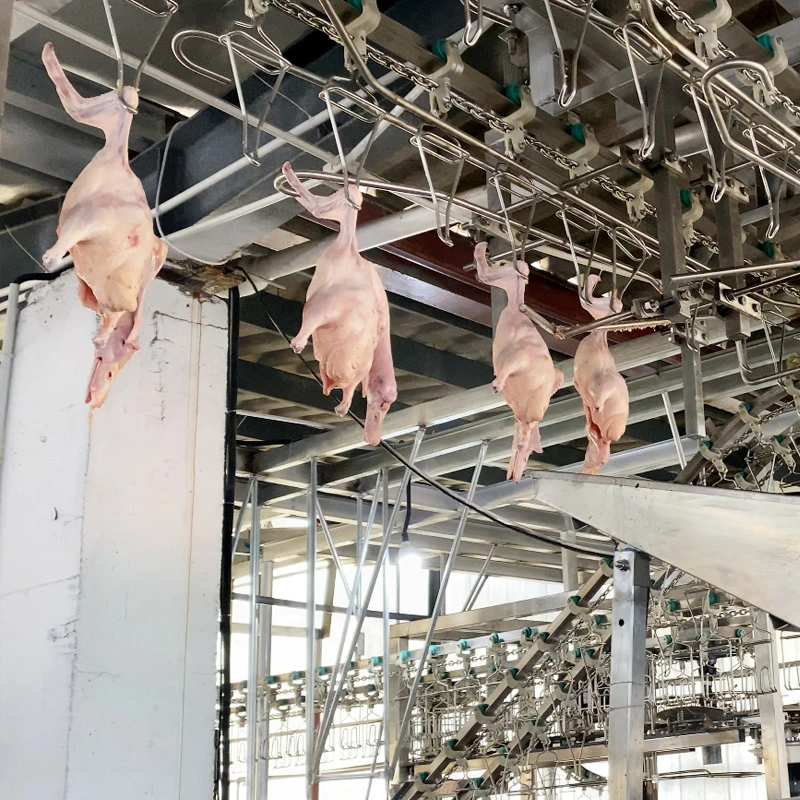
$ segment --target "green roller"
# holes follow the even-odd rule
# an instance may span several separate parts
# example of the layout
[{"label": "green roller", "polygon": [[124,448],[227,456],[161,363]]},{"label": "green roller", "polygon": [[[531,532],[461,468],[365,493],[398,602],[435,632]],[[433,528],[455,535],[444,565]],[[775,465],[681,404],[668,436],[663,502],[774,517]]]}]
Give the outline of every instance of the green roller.
[{"label": "green roller", "polygon": [[439,39],[431,46],[430,51],[438,58],[443,61],[447,60],[446,39]]},{"label": "green roller", "polygon": [[520,86],[517,84],[511,84],[504,87],[503,94],[512,102],[519,106],[521,105],[520,90]]},{"label": "green roller", "polygon": [[570,136],[581,144],[585,144],[586,142],[585,129],[583,123],[570,123],[567,128],[567,132]]}]

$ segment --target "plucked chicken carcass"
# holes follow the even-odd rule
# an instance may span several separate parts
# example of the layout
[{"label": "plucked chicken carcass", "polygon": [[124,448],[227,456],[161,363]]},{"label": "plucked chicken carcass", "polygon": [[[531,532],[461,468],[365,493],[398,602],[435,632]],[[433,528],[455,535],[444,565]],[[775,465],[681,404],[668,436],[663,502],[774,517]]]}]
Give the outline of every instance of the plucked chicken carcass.
[{"label": "plucked chicken carcass", "polygon": [[118,372],[138,348],[138,335],[141,328],[144,294],[166,259],[168,246],[154,235],[150,210],[141,182],[130,169],[128,161],[128,138],[134,109],[138,106],[138,92],[128,85],[122,89],[122,97],[115,91],[92,98],[84,98],[74,89],[57,60],[52,44],[48,43],[43,48],[42,60],[56,88],[65,110],[76,121],[99,128],[105,133],[105,144],[81,173],[66,194],[59,219],[58,240],[43,256],[44,268],[51,269],[69,252],[73,259],[80,302],[100,316],[101,322],[94,338],[95,360],[85,400],[93,409],[102,405]]},{"label": "plucked chicken carcass", "polygon": [[[574,363],[574,386],[581,396],[587,423],[588,445],[581,473],[596,474],[610,459],[610,442],[619,440],[625,432],[629,410],[629,397],[625,380],[618,372],[607,342],[607,331],[591,331],[578,345]],[[621,302],[617,298],[592,296],[600,277],[593,275],[588,278],[586,288],[587,301],[581,294],[580,302],[596,321],[622,310]]]},{"label": "plucked chicken carcass", "polygon": [[[282,169],[286,179],[297,192],[299,202],[315,217],[339,222],[340,230],[336,239],[321,256],[308,289],[301,328],[291,343],[293,350],[300,354],[311,336],[315,358],[319,361],[325,396],[334,388],[342,389],[342,399],[334,412],[343,417],[350,408],[353,395],[359,383],[368,402],[364,439],[374,446],[380,442],[382,423],[397,394],[390,343],[389,308],[386,293],[373,265],[360,255],[356,239],[357,209],[348,203],[342,189],[327,197],[316,196],[304,187],[287,162]],[[351,186],[349,192],[352,200],[359,208],[363,198],[357,187]]]},{"label": "plucked chicken carcass", "polygon": [[493,341],[494,391],[502,391],[515,417],[515,430],[512,454],[507,476],[517,482],[521,478],[531,452],[543,452],[538,425],[547,410],[551,396],[561,387],[564,377],[562,372],[555,368],[547,347],[539,331],[531,320],[518,310],[524,299],[524,293],[530,267],[523,261],[489,266],[486,257],[487,244],[483,242],[476,245],[475,254],[478,277],[484,283],[502,288],[506,292],[507,302],[498,319]]}]

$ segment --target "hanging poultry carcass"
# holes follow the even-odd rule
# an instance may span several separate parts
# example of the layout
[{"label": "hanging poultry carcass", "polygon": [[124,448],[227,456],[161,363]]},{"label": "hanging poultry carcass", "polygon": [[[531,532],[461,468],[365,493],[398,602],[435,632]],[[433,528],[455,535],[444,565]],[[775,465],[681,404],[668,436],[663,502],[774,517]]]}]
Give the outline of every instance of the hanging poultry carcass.
[{"label": "hanging poultry carcass", "polygon": [[494,391],[502,392],[515,417],[515,428],[512,454],[506,477],[519,481],[532,451],[542,452],[541,440],[538,426],[548,408],[551,396],[561,387],[564,379],[563,373],[555,367],[546,344],[534,323],[518,309],[523,302],[530,267],[523,261],[499,263],[490,267],[486,258],[487,243],[483,242],[476,246],[475,255],[478,277],[483,283],[501,288],[506,292],[507,302],[498,319],[493,341]]},{"label": "hanging poultry carcass", "polygon": [[144,293],[166,260],[168,246],[154,235],[150,210],[141,182],[128,166],[128,138],[133,114],[138,105],[138,92],[130,86],[92,98],[84,98],[74,89],[57,60],[52,43],[47,43],[43,49],[42,60],[67,113],[78,122],[100,128],[105,134],[105,144],[84,169],[66,193],[59,219],[57,242],[42,255],[45,268],[52,269],[68,252],[72,257],[78,282],[78,296],[84,306],[99,314],[101,321],[94,339],[95,359],[85,401],[94,409],[102,405],[118,372],[138,348],[138,337],[142,324]]},{"label": "hanging poultry carcass", "polygon": [[315,217],[339,222],[339,235],[320,257],[307,292],[301,328],[291,343],[293,350],[300,354],[311,337],[315,356],[318,360],[325,396],[334,388],[342,389],[342,399],[335,411],[340,417],[347,414],[359,382],[367,401],[367,412],[364,440],[374,446],[380,443],[382,423],[391,405],[398,398],[391,351],[389,307],[385,290],[372,263],[361,256],[356,239],[357,218],[362,196],[357,187],[351,185],[349,192],[353,205],[349,203],[343,189],[327,197],[316,196],[303,186],[287,161],[282,170],[286,178],[297,193],[299,202]]},{"label": "hanging poultry carcass", "polygon": [[[619,440],[625,432],[629,410],[629,397],[625,380],[618,372],[607,342],[607,330],[591,331],[580,343],[575,354],[574,385],[582,398],[587,424],[588,445],[581,473],[596,474],[610,459],[610,443]],[[615,297],[595,297],[593,293],[600,278],[596,274],[588,277],[585,288],[586,296],[581,292],[580,303],[596,321],[621,311],[621,302]]]}]

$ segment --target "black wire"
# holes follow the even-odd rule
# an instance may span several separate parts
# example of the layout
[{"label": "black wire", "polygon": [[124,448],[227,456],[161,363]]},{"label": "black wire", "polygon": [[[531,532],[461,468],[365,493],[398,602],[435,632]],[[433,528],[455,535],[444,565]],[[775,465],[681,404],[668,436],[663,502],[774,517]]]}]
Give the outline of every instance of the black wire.
[{"label": "black wire", "polygon": [[406,511],[403,526],[401,532],[401,543],[410,541],[408,531],[410,521],[412,506],[411,485],[411,481],[408,481],[406,487]]},{"label": "black wire", "polygon": [[[582,554],[604,558],[610,555],[608,552],[567,542],[534,532],[522,525],[509,521],[445,486],[409,461],[391,445],[381,439],[379,446],[419,479],[437,490],[456,503],[493,522],[502,527],[548,545],[561,548]],[[237,265],[253,289],[261,304],[268,319],[277,332],[290,344],[291,338],[282,329],[271,313],[262,293],[246,270],[241,265]],[[307,359],[299,352],[298,357],[318,384],[322,386],[322,381]],[[356,422],[362,429],[366,423],[348,409],[347,415]]]}]

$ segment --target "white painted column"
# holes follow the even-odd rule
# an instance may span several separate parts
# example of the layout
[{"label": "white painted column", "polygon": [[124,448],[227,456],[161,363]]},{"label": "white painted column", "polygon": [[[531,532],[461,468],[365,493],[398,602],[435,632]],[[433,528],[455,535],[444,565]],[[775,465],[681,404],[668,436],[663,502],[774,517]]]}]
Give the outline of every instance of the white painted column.
[{"label": "white painted column", "polygon": [[72,800],[211,799],[213,787],[216,649],[221,528],[227,332],[225,305],[218,301],[201,303],[160,280],[153,283],[146,298],[147,309],[140,350],[121,371],[105,405],[89,422],[84,396],[93,356],[94,315],[79,305],[73,273],[36,289],[20,317],[12,376],[4,465],[0,481],[0,797]]}]

